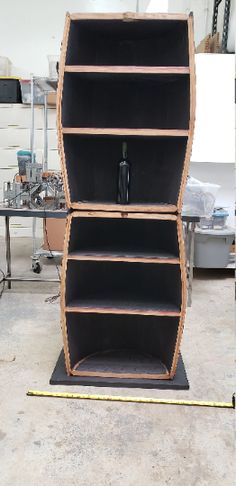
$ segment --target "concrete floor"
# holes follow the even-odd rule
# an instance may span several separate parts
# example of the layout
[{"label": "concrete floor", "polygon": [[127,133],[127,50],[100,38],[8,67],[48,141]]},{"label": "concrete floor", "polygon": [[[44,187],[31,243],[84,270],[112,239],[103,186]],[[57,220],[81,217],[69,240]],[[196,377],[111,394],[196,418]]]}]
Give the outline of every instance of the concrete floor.
[{"label": "concrete floor", "polygon": [[[28,389],[64,391],[66,387],[50,387],[48,381],[62,345],[59,321],[59,303],[45,303],[45,298],[58,292],[58,285],[15,283],[11,291],[5,291],[0,303],[0,377],[1,391],[0,414],[0,486],[7,486],[65,486],[148,486],[156,485],[195,486],[233,486],[235,479],[234,449],[235,415],[234,410],[178,407],[163,405],[153,405],[79,401],[48,398],[35,398],[25,396]],[[159,397],[230,401],[235,387],[234,364],[235,353],[234,326],[233,275],[229,272],[202,272],[197,272],[193,288],[193,304],[187,315],[182,351],[190,383],[190,391],[168,391],[131,389],[127,394]],[[18,239],[13,240],[14,274],[30,274],[29,239]],[[127,395],[126,390],[70,387],[68,391],[95,392]],[[42,275],[57,277],[53,262],[46,261]],[[4,249],[3,240],[0,240],[0,268],[4,265],[3,253]]]}]

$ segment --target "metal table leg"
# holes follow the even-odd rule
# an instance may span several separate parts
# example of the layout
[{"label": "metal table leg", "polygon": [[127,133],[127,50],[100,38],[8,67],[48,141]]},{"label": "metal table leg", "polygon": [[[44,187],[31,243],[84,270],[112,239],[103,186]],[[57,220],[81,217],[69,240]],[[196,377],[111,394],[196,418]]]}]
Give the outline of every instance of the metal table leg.
[{"label": "metal table leg", "polygon": [[185,246],[185,261],[186,267],[187,283],[187,287],[188,289],[189,273],[189,227],[190,223],[189,222],[185,222],[186,223],[183,223],[184,238]]},{"label": "metal table leg", "polygon": [[33,217],[32,226],[32,246],[33,258],[35,258],[36,248],[36,219],[37,218]]},{"label": "metal table leg", "polygon": [[189,308],[192,304],[192,288],[193,276],[194,256],[194,240],[196,223],[191,221],[190,225],[189,236],[188,247],[189,245],[188,252],[188,259],[189,263],[188,276],[188,300],[187,304]]},{"label": "metal table leg", "polygon": [[[5,237],[6,257],[6,269],[7,267],[6,277],[11,277],[11,255],[10,236],[10,220],[9,216],[5,216]],[[7,283],[8,287],[8,289],[11,289],[11,283],[10,279]]]},{"label": "metal table leg", "polygon": [[47,172],[48,170],[48,115],[47,96],[48,96],[46,92],[44,95],[44,140],[43,159],[43,168],[44,172]]}]

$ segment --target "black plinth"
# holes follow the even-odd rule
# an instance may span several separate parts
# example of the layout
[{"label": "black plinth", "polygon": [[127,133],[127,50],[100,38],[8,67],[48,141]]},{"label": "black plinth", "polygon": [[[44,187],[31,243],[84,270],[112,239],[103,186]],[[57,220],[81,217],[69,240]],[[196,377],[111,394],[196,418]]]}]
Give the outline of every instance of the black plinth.
[{"label": "black plinth", "polygon": [[189,390],[189,385],[183,361],[182,356],[180,355],[175,376],[172,380],[161,380],[139,379],[110,378],[92,377],[68,376],[66,373],[63,349],[60,354],[50,380],[50,385],[82,385],[87,386],[116,387],[139,388],[173,389],[178,390]]}]

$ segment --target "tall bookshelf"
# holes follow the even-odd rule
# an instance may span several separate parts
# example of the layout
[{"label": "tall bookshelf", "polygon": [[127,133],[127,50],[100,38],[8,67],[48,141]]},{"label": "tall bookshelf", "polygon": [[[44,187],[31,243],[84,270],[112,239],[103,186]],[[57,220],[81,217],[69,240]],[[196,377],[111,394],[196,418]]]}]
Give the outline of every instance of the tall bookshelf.
[{"label": "tall bookshelf", "polygon": [[[182,199],[187,177],[193,135],[195,96],[194,51],[192,17],[187,15],[125,13],[121,14],[67,14],[61,54],[57,105],[59,145],[67,204],[70,211],[67,221],[61,290],[61,315],[66,371],[68,375],[106,383],[115,382],[135,385],[174,379],[177,368],[186,307],[186,271],[181,216]],[[124,205],[117,202],[118,163],[121,157],[121,146],[126,143],[130,164],[129,199]]]}]

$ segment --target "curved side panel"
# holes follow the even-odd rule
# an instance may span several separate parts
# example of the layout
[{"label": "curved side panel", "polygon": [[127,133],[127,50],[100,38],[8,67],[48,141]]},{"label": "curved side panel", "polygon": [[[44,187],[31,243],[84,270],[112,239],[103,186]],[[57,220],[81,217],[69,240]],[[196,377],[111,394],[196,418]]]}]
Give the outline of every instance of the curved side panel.
[{"label": "curved side panel", "polygon": [[195,64],[194,56],[195,50],[194,42],[193,21],[193,16],[191,13],[188,18],[188,32],[189,54],[190,83],[190,108],[189,131],[188,140],[187,144],[184,164],[181,184],[179,194],[177,206],[177,211],[181,214],[182,209],[184,193],[187,181],[189,170],[190,160],[192,148],[194,130],[195,120],[196,93],[196,87]]},{"label": "curved side panel", "polygon": [[66,287],[66,280],[68,256],[68,252],[70,237],[71,227],[72,213],[67,217],[66,226],[66,232],[64,242],[64,247],[62,265],[61,279],[60,292],[61,319],[61,325],[63,340],[63,345],[65,361],[66,370],[68,375],[72,374],[71,373],[71,368],[70,353],[68,339],[68,334],[67,329],[65,309]]},{"label": "curved side panel", "polygon": [[177,335],[176,339],[176,343],[174,355],[171,369],[170,374],[170,378],[173,378],[176,372],[179,357],[181,341],[183,332],[186,312],[187,298],[187,284],[186,263],[185,250],[183,234],[183,229],[181,217],[182,216],[178,216],[177,221],[177,228],[179,247],[180,262],[181,274],[182,294],[181,313]]},{"label": "curved side panel", "polygon": [[68,176],[65,158],[63,138],[62,127],[62,101],[63,93],[64,77],[66,57],[70,27],[71,20],[69,12],[66,16],[65,24],[62,43],[59,67],[59,76],[57,92],[57,125],[58,143],[58,147],[61,163],[61,167],[64,187],[66,203],[67,207],[71,207],[70,193],[69,188]]}]

